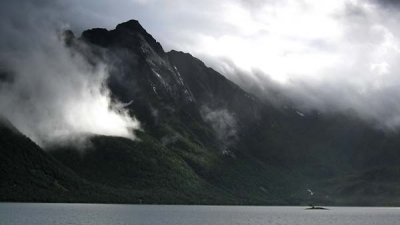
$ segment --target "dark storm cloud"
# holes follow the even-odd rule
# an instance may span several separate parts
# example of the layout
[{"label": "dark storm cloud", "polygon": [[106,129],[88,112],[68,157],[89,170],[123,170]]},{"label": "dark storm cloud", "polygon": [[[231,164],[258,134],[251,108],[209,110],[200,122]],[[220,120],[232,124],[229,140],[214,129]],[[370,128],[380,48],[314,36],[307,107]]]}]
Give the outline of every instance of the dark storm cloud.
[{"label": "dark storm cloud", "polygon": [[371,3],[379,5],[384,7],[388,9],[399,9],[400,5],[400,1],[398,0],[369,0]]}]

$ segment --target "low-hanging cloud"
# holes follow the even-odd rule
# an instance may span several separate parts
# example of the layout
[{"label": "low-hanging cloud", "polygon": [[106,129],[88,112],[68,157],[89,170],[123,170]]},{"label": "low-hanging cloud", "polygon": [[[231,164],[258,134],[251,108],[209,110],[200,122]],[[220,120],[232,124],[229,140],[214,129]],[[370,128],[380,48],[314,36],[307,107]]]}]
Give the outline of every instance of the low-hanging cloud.
[{"label": "low-hanging cloud", "polygon": [[[396,130],[400,127],[400,84],[399,71],[400,49],[398,35],[400,30],[396,26],[400,18],[395,13],[398,9],[392,1],[385,1],[380,4],[376,1],[337,1],[326,8],[313,1],[303,5],[287,1],[282,8],[269,5],[257,12],[275,11],[277,13],[269,19],[281,25],[277,27],[273,25],[264,27],[263,34],[247,37],[235,36],[209,39],[212,47],[209,51],[204,51],[199,53],[205,60],[222,73],[246,89],[265,99],[277,102],[276,98],[287,99],[302,111],[317,110],[324,112],[355,112],[362,118],[381,128]],[[393,3],[389,11],[388,2]],[[297,34],[302,32],[306,34]]]},{"label": "low-hanging cloud", "polygon": [[2,34],[0,38],[0,68],[2,75],[0,82],[0,115],[8,120],[19,130],[41,146],[47,146],[69,140],[81,140],[82,136],[87,136],[95,134],[129,137],[134,138],[133,129],[138,129],[139,123],[123,108],[113,107],[109,91],[104,83],[108,77],[107,65],[101,62],[89,64],[82,55],[66,47],[60,37],[60,29],[64,29],[62,21],[58,22],[54,6],[48,1],[40,1],[33,3],[26,1],[21,1],[17,3],[5,3],[2,12],[0,27]]},{"label": "low-hanging cloud", "polygon": [[399,43],[400,29],[398,29],[400,4],[393,0],[347,0],[329,1],[307,0],[302,1],[286,0],[281,1],[267,0],[223,0],[219,1],[141,0],[109,2],[104,0],[94,1],[89,0],[81,1],[74,0],[64,4],[66,9],[62,14],[78,31],[84,25],[111,28],[117,23],[132,18],[138,19],[150,33],[168,49],[176,49],[192,53],[233,81],[262,98],[276,103],[283,99],[289,99],[295,106],[303,111],[316,110],[323,112],[345,112],[349,109],[355,110],[361,118],[374,122],[376,126],[393,129],[399,129],[400,125],[399,83]]},{"label": "low-hanging cloud", "polygon": [[201,109],[201,114],[204,120],[209,123],[215,132],[216,136],[222,145],[220,150],[224,151],[237,141],[237,122],[235,116],[226,109],[212,109],[204,105]]},{"label": "low-hanging cloud", "polygon": [[[138,19],[145,28],[167,49],[174,49],[189,52],[198,57],[233,81],[262,98],[276,103],[283,99],[288,100],[303,112],[310,110],[318,110],[322,112],[345,112],[352,108],[363,119],[374,122],[376,126],[397,130],[400,126],[400,87],[399,67],[400,53],[400,29],[398,29],[400,4],[393,0],[347,0],[329,1],[307,0],[302,1],[286,0],[281,1],[267,0],[223,0],[219,1],[145,0],[122,1],[90,0],[53,1],[41,0],[30,4],[50,14],[62,21],[69,23],[72,29],[78,32],[90,27],[114,28],[117,23],[131,19]],[[24,9],[20,15],[30,10]],[[8,7],[2,7],[6,13]]]},{"label": "low-hanging cloud", "polygon": [[174,47],[189,51],[244,88],[262,98],[276,103],[284,99],[285,103],[290,102],[301,111],[316,110],[327,113],[334,112],[355,112],[362,118],[380,128],[396,130],[400,127],[400,79],[399,75],[400,45],[398,23],[400,19],[398,12],[400,5],[395,1],[355,0],[327,1],[288,1],[222,1],[202,7],[214,16],[216,23],[208,25],[202,32],[196,30],[190,37],[196,41],[182,41]]}]

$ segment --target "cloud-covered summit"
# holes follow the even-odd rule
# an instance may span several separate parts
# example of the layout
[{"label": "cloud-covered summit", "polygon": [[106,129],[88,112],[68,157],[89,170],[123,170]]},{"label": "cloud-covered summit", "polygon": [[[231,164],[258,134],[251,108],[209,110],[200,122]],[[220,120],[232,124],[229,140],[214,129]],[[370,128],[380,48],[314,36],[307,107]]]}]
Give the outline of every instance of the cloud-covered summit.
[{"label": "cloud-covered summit", "polygon": [[[400,126],[399,71],[399,28],[398,1],[390,0],[355,0],[323,1],[312,0],[296,1],[292,0],[276,1],[271,0],[195,1],[170,0],[96,1],[91,0],[79,1],[48,1],[44,0],[32,2],[24,1],[2,1],[2,27],[19,26],[27,21],[33,26],[38,19],[26,19],[47,17],[46,23],[68,26],[77,33],[87,28],[98,27],[113,28],[116,24],[133,18],[138,20],[167,50],[174,49],[190,52],[247,90],[251,91],[263,98],[276,101],[274,93],[279,92],[282,97],[290,99],[296,107],[303,111],[316,110],[323,112],[345,112],[351,109],[367,121],[373,121],[375,126],[396,129]],[[9,17],[21,18],[10,23]],[[16,47],[8,41],[7,48]]]}]

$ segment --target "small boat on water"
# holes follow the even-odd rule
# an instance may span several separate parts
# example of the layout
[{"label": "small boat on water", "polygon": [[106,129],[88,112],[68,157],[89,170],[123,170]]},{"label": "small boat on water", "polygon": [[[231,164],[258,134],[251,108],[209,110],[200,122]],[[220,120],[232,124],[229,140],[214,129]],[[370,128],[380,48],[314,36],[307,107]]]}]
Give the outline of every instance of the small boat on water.
[{"label": "small boat on water", "polygon": [[308,210],[328,210],[330,209],[319,206],[316,206],[310,205],[310,207],[305,209]]}]

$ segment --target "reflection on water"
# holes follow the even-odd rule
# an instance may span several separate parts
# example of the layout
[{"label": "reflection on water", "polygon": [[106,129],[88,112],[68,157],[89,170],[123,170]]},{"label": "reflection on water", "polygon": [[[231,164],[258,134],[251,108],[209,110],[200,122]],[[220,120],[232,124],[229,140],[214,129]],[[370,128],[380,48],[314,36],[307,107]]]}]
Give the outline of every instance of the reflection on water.
[{"label": "reflection on water", "polygon": [[130,224],[139,225],[226,225],[242,224],[255,225],[261,224],[282,225],[319,225],[323,224],[342,225],[381,225],[400,224],[400,208],[394,208],[362,207],[329,207],[330,210],[305,210],[306,207],[264,207],[242,206],[172,206],[150,205],[125,205],[91,204],[54,204],[32,203],[0,203],[0,225],[24,225],[28,224],[41,225],[49,225],[58,224],[65,225],[75,224],[90,225],[94,224],[99,225],[126,225]]}]

